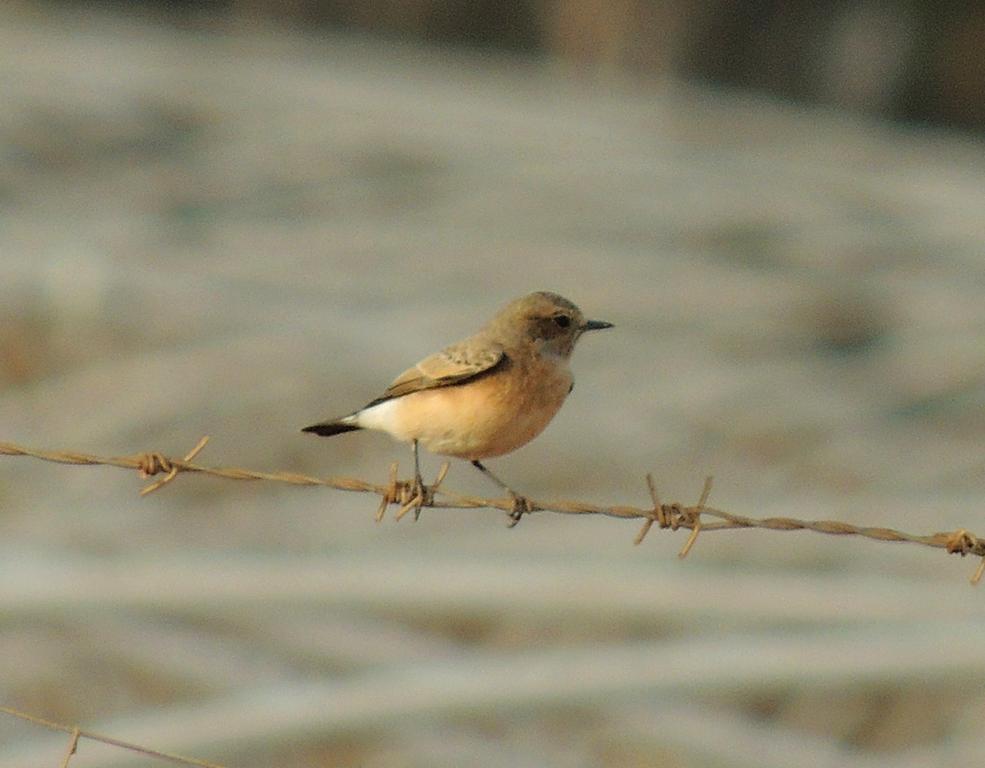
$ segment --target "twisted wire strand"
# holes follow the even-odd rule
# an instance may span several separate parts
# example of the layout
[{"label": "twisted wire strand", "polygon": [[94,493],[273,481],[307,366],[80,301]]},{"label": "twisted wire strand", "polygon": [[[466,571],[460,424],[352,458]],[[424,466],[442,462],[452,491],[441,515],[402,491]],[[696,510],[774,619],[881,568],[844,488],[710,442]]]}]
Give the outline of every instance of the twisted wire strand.
[{"label": "twisted wire strand", "polygon": [[[412,510],[419,513],[421,507],[459,509],[491,508],[509,512],[515,511],[516,500],[508,498],[489,498],[444,491],[440,486],[448,471],[448,463],[443,464],[434,483],[424,488],[398,478],[398,463],[391,465],[387,484],[379,484],[352,477],[320,477],[285,471],[267,472],[235,467],[214,467],[193,461],[209,441],[206,435],[182,458],[173,458],[158,452],[147,452],[122,456],[101,456],[84,453],[35,449],[0,441],[0,455],[32,457],[44,461],[78,465],[104,465],[136,470],[144,479],[160,474],[165,475],[141,489],[142,496],[172,482],[181,472],[192,472],[232,480],[266,481],[306,486],[322,486],[344,491],[375,494],[381,497],[375,519],[381,520],[390,505],[398,505],[397,520]],[[905,542],[944,550],[950,554],[977,556],[982,559],[970,581],[977,585],[985,572],[985,540],[965,529],[918,535],[889,528],[861,526],[834,520],[804,520],[787,517],[756,518],[728,512],[705,505],[712,487],[711,478],[707,479],[697,504],[661,503],[651,474],[645,478],[652,505],[646,508],[626,505],[598,505],[572,500],[527,500],[525,511],[580,515],[592,514],[625,519],[643,519],[643,525],[635,539],[636,544],[641,543],[654,524],[663,529],[686,529],[692,532],[678,555],[685,558],[702,532],[741,529],[763,529],[775,531],[807,531],[836,536],[855,536],[884,542]]]},{"label": "twisted wire strand", "polygon": [[102,734],[48,720],[10,707],[0,706],[0,713],[32,723],[50,730],[69,734],[70,738],[60,768],[69,768],[69,764],[77,749],[80,739],[87,739],[169,763],[197,768],[225,768],[219,764],[165,752],[135,744]]},{"label": "twisted wire strand", "polygon": [[[318,477],[287,471],[267,472],[235,467],[215,467],[198,464],[194,460],[209,440],[206,435],[182,458],[172,458],[156,451],[122,456],[101,456],[85,453],[35,449],[0,441],[0,455],[29,457],[56,463],[90,466],[101,465],[137,470],[142,479],[164,475],[141,489],[141,496],[152,492],[171,482],[182,472],[193,472],[226,479],[278,482],[295,485],[328,487],[344,491],[377,494],[381,499],[375,518],[381,521],[389,505],[398,505],[397,520],[413,509],[418,513],[422,507],[462,509],[490,508],[510,512],[515,509],[515,499],[478,497],[445,491],[440,488],[450,465],[443,464],[434,482],[425,488],[398,478],[398,463],[391,464],[387,484],[379,484],[349,477]],[[950,554],[978,556],[981,560],[970,581],[977,585],[985,572],[985,541],[966,529],[922,535],[912,534],[888,528],[859,526],[837,520],[803,520],[786,517],[753,518],[706,506],[712,487],[712,479],[707,477],[697,504],[661,503],[652,475],[646,475],[646,481],[652,505],[646,508],[626,505],[604,506],[569,500],[526,500],[525,511],[580,515],[595,514],[624,519],[642,519],[643,523],[633,543],[640,544],[655,524],[662,529],[686,529],[691,533],[678,555],[685,558],[702,532],[741,529],[762,529],[776,531],[807,531],[836,536],[856,536],[879,541],[910,543],[944,550]],[[170,763],[198,768],[223,768],[217,764],[159,751],[101,734],[47,720],[9,707],[0,706],[0,712],[71,736],[60,767],[67,768],[81,739],[88,739]]]}]

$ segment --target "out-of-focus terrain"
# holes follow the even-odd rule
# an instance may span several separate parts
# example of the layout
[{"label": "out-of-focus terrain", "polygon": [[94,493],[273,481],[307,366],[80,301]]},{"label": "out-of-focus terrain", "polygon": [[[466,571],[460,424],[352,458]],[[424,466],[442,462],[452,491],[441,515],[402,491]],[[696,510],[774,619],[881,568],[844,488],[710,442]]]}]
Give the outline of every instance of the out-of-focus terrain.
[{"label": "out-of-focus terrain", "polygon": [[[554,289],[618,328],[583,340],[573,359],[578,385],[557,419],[535,443],[490,465],[530,496],[645,505],[644,473],[653,471],[664,500],[695,501],[705,475],[715,475],[714,505],[743,514],[835,519],[920,532],[985,527],[985,153],[979,141],[679,84],[597,76],[584,81],[546,63],[334,35],[243,28],[212,31],[25,5],[0,12],[0,441],[116,455],[154,449],[176,456],[211,434],[202,462],[383,480],[393,459],[409,470],[409,451],[377,434],[315,440],[298,428],[363,404],[410,362],[471,331],[507,299],[534,289]],[[634,549],[635,524],[592,517],[531,516],[511,531],[496,511],[425,511],[420,521],[374,523],[375,500],[359,494],[187,476],[143,499],[136,477],[111,468],[76,468],[8,457],[0,460],[0,702],[140,743],[238,766],[948,766],[976,763],[985,708],[985,594],[965,584],[975,564],[928,549],[800,533],[706,533],[686,561],[675,558],[685,534],[655,531]],[[0,767],[58,765],[65,738],[0,717]],[[129,753],[84,741],[71,767],[147,765]],[[494,489],[460,463],[445,482],[450,490],[490,494]]]}]

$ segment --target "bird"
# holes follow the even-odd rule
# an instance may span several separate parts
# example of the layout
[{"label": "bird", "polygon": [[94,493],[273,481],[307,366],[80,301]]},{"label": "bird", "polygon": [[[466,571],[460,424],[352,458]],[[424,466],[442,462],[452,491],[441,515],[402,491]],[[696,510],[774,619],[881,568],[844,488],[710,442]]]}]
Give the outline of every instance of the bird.
[{"label": "bird", "polygon": [[302,431],[328,437],[357,430],[378,430],[412,446],[415,466],[416,519],[428,491],[420,475],[418,444],[435,454],[467,460],[512,498],[511,527],[531,508],[527,500],[490,471],[482,461],[510,453],[531,441],[545,429],[574,387],[569,361],[575,345],[584,333],[614,327],[610,322],[586,319],[576,304],[553,292],[538,291],[508,302],[478,332],[427,357],[397,376],[381,395],[350,414],[304,427]]}]

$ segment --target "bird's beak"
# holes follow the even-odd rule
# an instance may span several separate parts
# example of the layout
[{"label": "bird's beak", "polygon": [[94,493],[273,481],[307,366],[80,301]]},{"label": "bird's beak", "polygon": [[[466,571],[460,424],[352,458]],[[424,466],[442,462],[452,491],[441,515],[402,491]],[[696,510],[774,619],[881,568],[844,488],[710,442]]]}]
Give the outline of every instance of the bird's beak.
[{"label": "bird's beak", "polygon": [[587,320],[581,327],[581,331],[601,330],[613,327],[613,324],[605,321],[595,320]]}]

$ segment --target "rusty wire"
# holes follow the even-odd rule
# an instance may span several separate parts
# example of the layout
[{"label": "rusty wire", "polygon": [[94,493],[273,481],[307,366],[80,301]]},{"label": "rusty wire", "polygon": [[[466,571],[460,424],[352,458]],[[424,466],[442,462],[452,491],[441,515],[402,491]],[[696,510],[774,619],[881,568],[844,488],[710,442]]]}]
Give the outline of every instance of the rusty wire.
[{"label": "rusty wire", "polygon": [[70,739],[60,766],[64,768],[69,768],[70,761],[76,753],[81,739],[87,739],[163,761],[178,765],[191,766],[195,768],[225,768],[218,764],[198,759],[181,756],[153,749],[102,734],[48,720],[7,706],[0,706],[0,713],[32,723],[51,730],[69,734]]},{"label": "rusty wire", "polygon": [[[193,463],[208,441],[205,435],[182,459],[172,458],[158,452],[109,457],[73,452],[38,450],[0,441],[0,455],[25,456],[63,464],[112,466],[137,470],[143,480],[162,473],[160,478],[142,488],[139,494],[146,495],[173,481],[180,472],[193,472],[234,480],[259,480],[311,486],[322,486],[352,492],[374,493],[381,497],[375,520],[381,521],[389,505],[400,505],[395,516],[398,520],[412,510],[419,512],[422,507],[467,509],[489,508],[512,512],[515,508],[515,500],[468,496],[440,490],[449,468],[448,462],[443,464],[434,482],[424,487],[398,479],[398,463],[391,464],[387,484],[377,484],[350,477],[317,477],[291,472],[265,472],[240,468],[207,466]],[[630,506],[598,506],[582,502],[561,500],[545,501],[526,500],[526,511],[565,514],[596,514],[625,519],[643,519],[643,524],[633,542],[640,545],[655,523],[660,529],[686,529],[691,533],[678,554],[683,558],[690,552],[700,533],[708,531],[757,528],[778,531],[806,530],[829,535],[856,536],[881,541],[911,543],[945,550],[949,554],[972,555],[982,558],[970,582],[977,585],[985,572],[985,541],[965,529],[924,535],[916,535],[882,527],[862,527],[834,520],[801,520],[787,517],[755,518],[730,513],[706,506],[712,487],[712,479],[707,477],[697,504],[661,503],[652,474],[645,479],[652,506],[645,508]],[[0,712],[70,736],[60,768],[68,768],[81,739],[88,739],[170,763],[198,768],[224,768],[218,764],[163,752],[83,729],[54,722],[1,705]],[[704,522],[703,517],[716,518],[713,522]]]},{"label": "rusty wire", "polygon": [[[707,478],[697,505],[689,506],[678,503],[661,503],[651,474],[646,479],[652,507],[602,506],[567,500],[540,501],[527,499],[527,511],[577,515],[594,514],[626,519],[643,519],[643,524],[634,541],[639,545],[655,523],[662,529],[692,531],[678,555],[683,558],[690,552],[701,532],[750,528],[780,531],[810,531],[829,535],[852,536],[887,542],[905,542],[944,550],[950,554],[977,556],[982,559],[970,580],[976,585],[985,573],[985,540],[965,529],[916,535],[888,528],[859,526],[835,520],[803,520],[786,517],[756,518],[731,513],[706,506],[712,487],[711,477]],[[41,450],[0,442],[0,455],[25,456],[52,462],[80,465],[105,465],[137,470],[143,479],[163,473],[163,477],[144,487],[140,493],[145,495],[171,482],[183,471],[236,480],[258,480],[310,486],[323,486],[350,492],[372,493],[381,496],[375,519],[381,521],[389,505],[400,505],[395,517],[399,519],[412,509],[418,514],[422,507],[464,509],[488,508],[511,512],[515,509],[516,499],[479,497],[453,493],[439,488],[448,471],[448,463],[443,464],[433,484],[422,488],[409,481],[398,480],[398,463],[391,464],[387,484],[378,484],[351,477],[317,477],[291,472],[267,472],[231,467],[211,467],[193,462],[209,440],[206,435],[182,458],[171,458],[157,452],[110,457],[73,452]],[[710,523],[702,518],[716,518]]]}]

